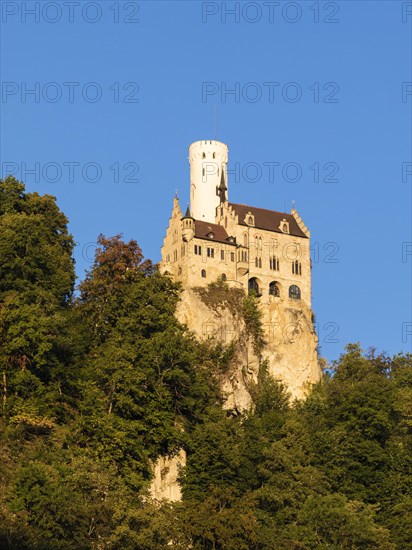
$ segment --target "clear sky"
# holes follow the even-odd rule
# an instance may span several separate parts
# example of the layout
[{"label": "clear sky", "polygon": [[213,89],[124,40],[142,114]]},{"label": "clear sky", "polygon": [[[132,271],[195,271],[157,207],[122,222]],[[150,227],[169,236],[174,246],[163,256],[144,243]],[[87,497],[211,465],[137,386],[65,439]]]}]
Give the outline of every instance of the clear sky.
[{"label": "clear sky", "polygon": [[70,221],[70,229],[77,243],[76,262],[79,278],[90,265],[97,235],[123,233],[125,239],[136,238],[146,256],[158,262],[176,188],[183,208],[189,197],[188,145],[195,140],[216,138],[229,145],[229,200],[289,212],[292,201],[312,233],[313,307],[317,320],[322,355],[336,359],[347,342],[360,341],[362,346],[389,352],[412,351],[411,298],[412,237],[411,232],[411,112],[412,100],[411,47],[412,3],[394,1],[292,2],[54,1],[1,1],[1,176],[11,172],[26,183],[28,190],[53,194]]}]

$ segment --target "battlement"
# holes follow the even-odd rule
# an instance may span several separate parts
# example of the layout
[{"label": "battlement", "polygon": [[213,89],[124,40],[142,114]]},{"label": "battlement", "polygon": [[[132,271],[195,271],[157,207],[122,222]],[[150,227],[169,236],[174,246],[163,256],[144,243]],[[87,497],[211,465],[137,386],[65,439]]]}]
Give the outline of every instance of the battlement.
[{"label": "battlement", "polygon": [[195,160],[213,160],[215,159],[221,162],[227,163],[228,159],[228,146],[222,142],[214,140],[200,140],[192,143],[189,147],[189,161],[192,162]]}]

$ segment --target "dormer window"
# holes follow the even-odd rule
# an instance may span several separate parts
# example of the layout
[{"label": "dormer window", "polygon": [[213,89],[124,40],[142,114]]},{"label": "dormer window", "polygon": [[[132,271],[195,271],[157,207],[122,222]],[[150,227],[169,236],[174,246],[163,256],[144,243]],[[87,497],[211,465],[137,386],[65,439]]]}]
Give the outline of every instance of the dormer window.
[{"label": "dormer window", "polygon": [[206,236],[208,236],[206,237],[212,239],[214,238],[214,234],[213,232],[209,232]]},{"label": "dormer window", "polygon": [[255,225],[255,218],[253,214],[249,211],[245,216],[244,220],[243,220],[246,225],[253,226]]},{"label": "dormer window", "polygon": [[289,234],[289,223],[285,220],[287,219],[283,219],[280,224],[279,227],[280,230],[284,233]]}]

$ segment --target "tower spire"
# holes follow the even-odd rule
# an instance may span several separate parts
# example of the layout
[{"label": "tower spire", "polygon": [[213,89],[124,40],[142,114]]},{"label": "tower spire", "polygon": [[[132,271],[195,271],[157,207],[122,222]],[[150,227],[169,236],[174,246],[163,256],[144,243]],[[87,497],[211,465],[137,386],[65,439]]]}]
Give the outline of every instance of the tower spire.
[{"label": "tower spire", "polygon": [[221,173],[221,177],[220,184],[218,188],[218,194],[220,198],[220,203],[226,202],[227,200],[226,194],[227,188],[225,180],[225,173],[223,169],[222,169]]}]

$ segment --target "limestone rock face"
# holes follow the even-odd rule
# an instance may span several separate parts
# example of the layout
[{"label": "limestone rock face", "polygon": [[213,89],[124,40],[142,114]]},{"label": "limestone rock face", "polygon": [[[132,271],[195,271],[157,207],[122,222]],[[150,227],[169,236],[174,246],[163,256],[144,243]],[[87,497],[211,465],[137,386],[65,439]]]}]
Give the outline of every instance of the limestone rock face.
[{"label": "limestone rock face", "polygon": [[[227,345],[236,340],[236,346],[233,366],[226,375],[221,375],[221,387],[225,399],[224,408],[236,412],[242,412],[250,409],[252,402],[247,386],[252,381],[256,382],[259,369],[259,360],[253,348],[252,338],[247,334],[245,322],[241,312],[230,306],[230,302],[219,301],[208,305],[202,298],[196,289],[187,289],[182,292],[181,299],[177,307],[176,316],[181,323],[187,325],[190,330],[201,340],[219,341]],[[232,289],[229,293],[237,292]]]},{"label": "limestone rock face", "polygon": [[[261,357],[268,360],[270,374],[285,385],[293,398],[304,398],[311,385],[319,381],[321,374],[316,350],[317,338],[312,321],[312,312],[303,302],[289,299],[285,300],[271,296],[259,299],[266,342]],[[233,367],[221,381],[222,390],[226,398],[224,408],[239,412],[249,409],[252,403],[248,387],[249,382],[257,380],[259,369],[259,359],[254,349],[253,338],[247,333],[245,321],[241,310],[230,307],[230,301],[207,304],[196,289],[185,289],[178,304],[176,314],[179,321],[187,326],[201,340],[216,339],[227,345],[236,340],[236,350]],[[228,293],[233,293],[233,288]]]},{"label": "limestone rock face", "polygon": [[153,467],[153,477],[150,489],[151,498],[158,501],[165,499],[172,502],[179,501],[181,500],[181,489],[178,480],[179,470],[186,465],[186,453],[182,448],[178,454],[172,457],[164,456],[159,457]]},{"label": "limestone rock face", "polygon": [[262,319],[265,330],[265,337],[267,344],[263,351],[263,358],[268,360],[270,374],[276,379],[284,383],[292,398],[303,399],[308,392],[310,387],[321,379],[321,371],[318,360],[317,349],[318,339],[312,323],[312,311],[300,301],[297,306],[293,300],[283,300],[269,296],[265,303],[261,301]]}]

